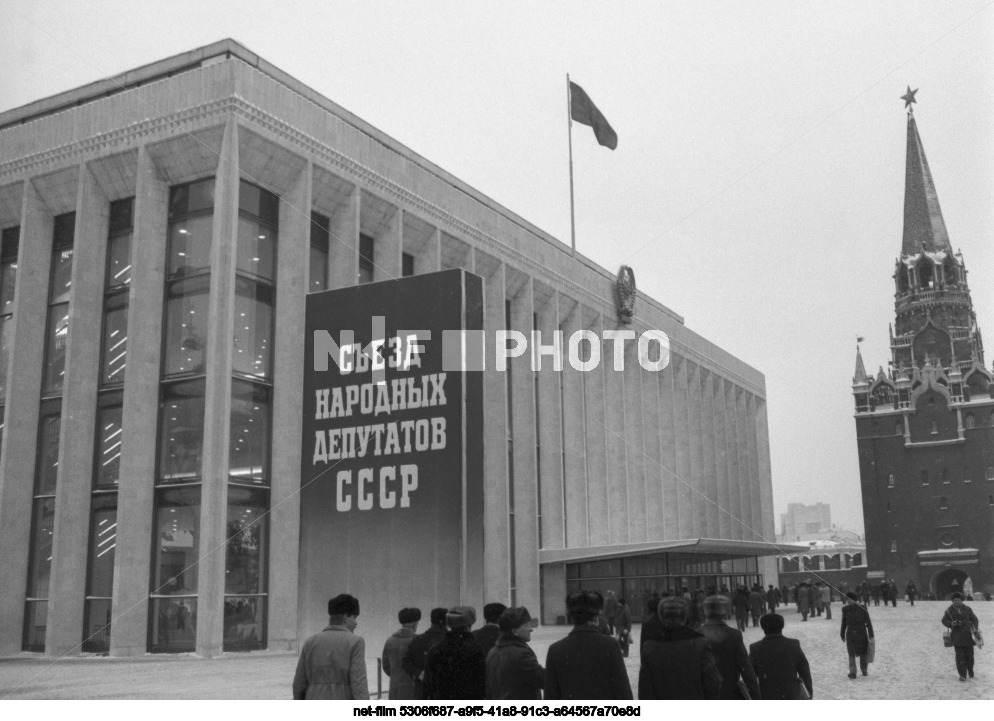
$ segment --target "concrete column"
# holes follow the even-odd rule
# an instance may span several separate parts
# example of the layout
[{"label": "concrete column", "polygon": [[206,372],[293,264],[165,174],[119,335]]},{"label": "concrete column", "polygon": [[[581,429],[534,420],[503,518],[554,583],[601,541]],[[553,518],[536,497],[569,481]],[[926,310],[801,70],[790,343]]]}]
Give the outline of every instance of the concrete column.
[{"label": "concrete column", "polygon": [[638,343],[637,339],[625,342],[623,381],[624,387],[625,443],[627,460],[628,480],[627,508],[628,518],[627,528],[629,542],[643,542],[647,539],[646,456],[643,435],[643,404],[644,400],[642,380],[643,371],[638,361]]},{"label": "concrete column", "polygon": [[[588,532],[588,545],[607,545],[611,538],[612,519],[609,509],[609,488],[616,477],[617,469],[609,468],[606,444],[607,434],[607,416],[605,410],[605,390],[604,367],[611,362],[605,358],[605,345],[602,341],[599,346],[601,357],[597,367],[581,373],[584,379],[585,447],[587,462]],[[581,328],[591,330],[598,339],[603,337],[601,318],[599,314],[583,317]],[[580,345],[580,355],[590,348],[590,343],[584,342]]]},{"label": "concrete column", "polygon": [[665,539],[665,517],[663,491],[665,474],[661,454],[662,414],[672,412],[668,407],[663,407],[659,392],[659,384],[664,381],[660,376],[671,374],[671,370],[669,366],[659,371],[647,371],[640,368],[642,428],[645,472],[645,491],[646,541]]},{"label": "concrete column", "polygon": [[707,525],[706,513],[708,504],[706,493],[703,460],[702,404],[700,382],[702,371],[698,364],[687,362],[687,383],[689,416],[688,420],[690,472],[689,480],[692,486],[692,495],[694,512],[692,536],[705,538]]},{"label": "concrete column", "polygon": [[199,550],[197,624],[196,652],[209,659],[223,652],[223,609],[225,585],[227,497],[231,396],[231,379],[239,184],[238,125],[230,116],[225,131],[215,183],[215,201],[213,218],[206,378]]},{"label": "concrete column", "polygon": [[657,374],[657,382],[659,398],[659,438],[662,482],[661,499],[663,514],[663,539],[679,539],[680,496],[676,467],[675,394],[674,390],[675,378],[678,357],[671,354],[670,362],[666,369]]},{"label": "concrete column", "polygon": [[355,285],[358,279],[360,194],[358,188],[353,186],[348,199],[330,219],[329,256],[328,289],[336,289]]},{"label": "concrete column", "polygon": [[564,361],[560,384],[560,391],[562,399],[563,447],[562,511],[563,515],[563,531],[566,547],[582,547],[588,545],[588,516],[584,373],[577,371],[569,361],[569,341],[573,334],[582,327],[582,309],[576,301],[560,294],[558,298],[559,324],[563,331],[563,345]]},{"label": "concrete column", "polygon": [[735,392],[736,432],[738,463],[737,467],[738,473],[737,479],[741,501],[741,508],[739,516],[742,524],[741,539],[746,540],[752,540],[752,511],[750,487],[749,459],[748,446],[748,427],[745,406],[745,390],[736,387]]},{"label": "concrete column", "polygon": [[731,495],[728,472],[728,455],[727,424],[725,402],[725,388],[726,382],[724,378],[714,375],[713,379],[712,394],[714,414],[715,438],[715,468],[718,492],[718,503],[720,507],[718,533],[720,538],[734,538],[732,528],[737,522],[732,519],[731,502]]},{"label": "concrete column", "polygon": [[305,301],[307,290],[304,280],[309,277],[306,268],[309,257],[309,214],[301,214],[295,208],[311,208],[312,167],[309,163],[283,196],[280,205],[275,324],[272,423],[271,487],[269,529],[268,620],[268,649],[273,650],[295,650],[297,640],[298,569],[300,518],[300,488],[302,420],[300,410],[300,395],[303,382]]},{"label": "concrete column", "polygon": [[729,509],[733,518],[729,538],[741,540],[747,538],[742,521],[742,493],[739,461],[738,438],[738,418],[735,398],[737,390],[733,382],[726,381],[724,391],[724,401],[726,424],[726,437],[727,469],[729,488]]},{"label": "concrete column", "polygon": [[[596,372],[602,373],[604,386],[604,413],[601,419],[603,441],[606,452],[607,471],[604,477],[607,502],[609,532],[608,539],[609,543],[626,543],[630,541],[629,526],[631,519],[629,507],[629,483],[626,410],[625,374],[623,370],[615,370],[614,351],[615,341],[605,339],[602,343],[602,353],[600,367]],[[615,329],[616,323],[611,318],[602,318],[602,328],[599,335],[610,328]]]},{"label": "concrete column", "polygon": [[746,398],[747,437],[749,460],[749,484],[751,511],[750,527],[752,528],[752,540],[761,540],[763,518],[761,506],[760,473],[758,443],[758,433],[756,425],[756,397],[750,392]]},{"label": "concrete column", "polygon": [[[540,548],[564,548],[563,483],[563,423],[560,384],[563,374],[555,369],[552,358],[545,356],[538,374],[538,421],[540,488],[541,515]],[[557,295],[553,295],[543,307],[537,309],[537,326],[543,345],[551,345],[558,331]],[[565,346],[562,350],[563,363],[568,365]]]},{"label": "concrete column", "polygon": [[484,268],[478,255],[475,262],[476,273],[484,277],[484,328],[487,344],[483,388],[484,407],[487,413],[484,432],[484,446],[485,502],[484,517],[485,558],[484,597],[489,600],[508,598],[510,571],[509,561],[508,478],[506,375],[495,370],[493,347],[496,330],[505,328],[505,269],[502,263],[492,269]]},{"label": "concrete column", "polygon": [[110,646],[111,656],[143,655],[147,649],[150,579],[156,449],[160,374],[169,188],[157,172],[151,157],[143,145],[138,155],[129,298],[127,365],[125,375],[122,416],[122,435],[112,611],[113,623]]},{"label": "concrete column", "polygon": [[[514,507],[514,552],[516,594],[515,605],[538,609],[540,605],[540,582],[538,568],[539,537],[538,532],[538,502],[536,438],[537,434],[535,375],[532,369],[531,354],[526,352],[519,357],[510,359],[512,404],[510,410],[512,416]],[[530,344],[533,325],[534,299],[531,280],[527,279],[511,303],[510,328],[523,334]]]},{"label": "concrete column", "polygon": [[3,582],[0,586],[0,657],[21,652],[23,634],[34,482],[47,311],[47,299],[52,249],[53,217],[33,183],[28,179],[24,184],[22,203],[18,265],[15,292],[12,351],[9,360],[9,377],[18,381],[8,385],[3,445],[0,459],[0,557],[3,561]]},{"label": "concrete column", "polygon": [[393,280],[402,277],[402,265],[401,256],[402,250],[403,210],[397,207],[383,234],[375,240],[373,281]]},{"label": "concrete column", "polygon": [[766,399],[758,397],[755,402],[755,417],[759,474],[758,480],[760,499],[761,516],[763,520],[761,531],[766,540],[775,541],[775,530],[771,467]]},{"label": "concrete column", "polygon": [[96,414],[103,308],[103,292],[110,204],[87,166],[80,167],[76,214],[69,326],[64,383],[57,483],[46,652],[50,655],[78,654],[81,649],[86,579]]},{"label": "concrete column", "polygon": [[712,384],[713,373],[702,368],[700,372],[699,390],[701,399],[701,443],[703,455],[703,471],[706,525],[702,530],[702,535],[709,537],[719,537],[720,517],[727,515],[727,511],[719,505],[715,447],[715,437],[714,402]]},{"label": "concrete column", "polygon": [[688,392],[688,377],[687,362],[683,357],[674,356],[674,434],[676,465],[675,485],[679,500],[678,509],[678,538],[692,538],[696,527],[694,512],[694,497],[691,484],[690,414]]}]

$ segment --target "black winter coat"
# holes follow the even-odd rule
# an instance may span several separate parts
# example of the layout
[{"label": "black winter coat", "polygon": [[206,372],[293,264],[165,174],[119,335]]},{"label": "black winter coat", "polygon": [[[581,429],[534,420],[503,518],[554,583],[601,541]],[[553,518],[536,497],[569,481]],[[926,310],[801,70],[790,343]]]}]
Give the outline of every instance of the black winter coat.
[{"label": "black winter coat", "polygon": [[417,699],[424,699],[424,692],[422,674],[424,670],[426,658],[429,650],[446,636],[444,628],[429,627],[425,632],[414,637],[409,645],[401,663],[403,670],[414,680],[416,689]]},{"label": "black winter coat", "polygon": [[545,671],[539,663],[535,654],[526,642],[509,633],[501,633],[494,647],[486,658],[486,699],[497,700],[541,700],[545,676]]},{"label": "black winter coat", "polygon": [[944,626],[951,629],[951,635],[954,646],[971,646],[975,645],[972,632],[972,628],[979,628],[979,622],[973,611],[962,603],[958,609],[954,605],[950,605],[945,612],[941,621]]},{"label": "black winter coat", "polygon": [[633,696],[621,650],[618,643],[613,637],[602,634],[596,626],[587,624],[574,627],[567,637],[552,644],[548,650],[545,674],[545,700],[631,700]]},{"label": "black winter coat", "polygon": [[847,603],[843,608],[840,634],[842,639],[846,642],[848,656],[861,656],[868,653],[869,645],[869,638],[873,638],[874,634],[868,610],[857,604]]},{"label": "black winter coat", "polygon": [[424,692],[426,699],[441,700],[479,700],[485,697],[485,658],[476,640],[470,632],[462,629],[447,632],[441,642],[430,649],[425,662]]},{"label": "black winter coat", "polygon": [[726,700],[741,699],[738,690],[738,680],[741,675],[753,700],[760,700],[760,691],[758,681],[744,645],[742,632],[735,628],[731,628],[724,621],[709,619],[702,627],[701,632],[708,640],[715,657],[717,669],[722,678],[719,699]]},{"label": "black winter coat", "polygon": [[494,646],[498,638],[501,634],[499,627],[495,624],[487,624],[477,630],[472,632],[473,637],[475,638],[485,658],[486,658],[490,651]]},{"label": "black winter coat", "polygon": [[814,698],[809,664],[797,639],[786,638],[781,634],[768,634],[761,640],[750,645],[749,658],[757,675],[763,700],[776,700],[781,699],[794,700],[801,699],[801,684],[807,689],[808,696]]},{"label": "black winter coat", "polygon": [[720,694],[722,679],[715,662],[715,658],[708,641],[702,634],[684,626],[663,628],[663,640],[648,641],[644,644],[638,686],[639,700],[718,699]]}]

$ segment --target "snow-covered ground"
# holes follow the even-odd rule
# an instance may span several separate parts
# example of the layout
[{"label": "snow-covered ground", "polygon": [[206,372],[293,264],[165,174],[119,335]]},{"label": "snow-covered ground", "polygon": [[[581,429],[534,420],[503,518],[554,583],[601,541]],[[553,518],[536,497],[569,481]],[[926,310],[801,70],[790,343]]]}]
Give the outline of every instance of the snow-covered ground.
[{"label": "snow-covered ground", "polygon": [[[992,644],[976,652],[976,680],[960,683],[954,666],[954,651],[942,646],[940,619],[947,603],[919,602],[913,607],[901,601],[897,607],[869,607],[877,638],[876,661],[870,666],[869,677],[849,680],[845,647],[840,638],[840,605],[833,603],[833,620],[815,617],[804,624],[791,606],[783,614],[786,620],[785,635],[799,639],[811,666],[816,699],[994,699],[994,603],[977,602],[970,604]],[[294,653],[265,653],[231,654],[210,661],[190,656],[146,656],[134,659],[91,657],[59,660],[27,654],[0,660],[0,700],[33,698],[64,699],[288,699],[296,660]],[[567,627],[542,627],[532,635],[532,646],[543,664],[549,645],[569,632]],[[376,657],[381,649],[367,649],[370,691],[376,692]],[[626,665],[636,692],[639,662],[637,642]],[[763,637],[760,628],[748,628],[745,634],[746,645]],[[638,640],[641,628],[635,626],[633,637]]]}]

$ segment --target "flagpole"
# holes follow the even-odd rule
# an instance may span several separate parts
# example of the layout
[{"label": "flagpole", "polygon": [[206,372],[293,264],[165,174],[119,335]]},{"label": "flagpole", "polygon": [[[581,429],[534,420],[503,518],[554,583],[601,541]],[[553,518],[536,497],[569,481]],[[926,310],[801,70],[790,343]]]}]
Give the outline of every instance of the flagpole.
[{"label": "flagpole", "polygon": [[571,130],[572,126],[571,109],[571,99],[569,75],[568,72],[566,76],[567,82],[567,108],[568,126],[569,148],[569,166],[570,188],[571,235],[571,255],[575,257],[575,251],[576,247],[575,240],[575,222],[574,199],[573,165],[572,156],[572,139]]}]

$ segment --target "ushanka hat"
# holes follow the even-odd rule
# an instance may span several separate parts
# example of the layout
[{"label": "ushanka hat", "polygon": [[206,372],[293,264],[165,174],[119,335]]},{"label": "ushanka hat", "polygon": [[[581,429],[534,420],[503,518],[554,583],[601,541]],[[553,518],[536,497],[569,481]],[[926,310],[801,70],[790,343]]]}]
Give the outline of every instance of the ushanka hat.
[{"label": "ushanka hat", "polygon": [[398,614],[398,620],[403,625],[419,622],[423,616],[419,608],[403,608]]},{"label": "ushanka hat", "polygon": [[708,597],[703,601],[704,613],[707,618],[722,618],[729,616],[729,602],[726,597],[718,595],[713,595]]},{"label": "ushanka hat", "polygon": [[446,615],[446,621],[449,628],[453,630],[470,627],[475,623],[476,619],[475,609],[470,606],[457,606],[450,609]]}]

